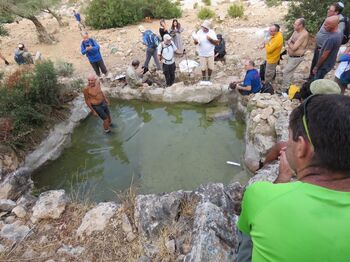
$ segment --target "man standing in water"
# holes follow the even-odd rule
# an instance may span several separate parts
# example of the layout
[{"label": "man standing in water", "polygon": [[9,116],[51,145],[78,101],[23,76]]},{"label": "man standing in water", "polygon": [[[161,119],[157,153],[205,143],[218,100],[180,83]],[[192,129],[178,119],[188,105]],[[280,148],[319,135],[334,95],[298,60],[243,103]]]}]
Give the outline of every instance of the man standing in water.
[{"label": "man standing in water", "polygon": [[110,132],[111,120],[110,112],[108,106],[109,102],[101,89],[100,84],[97,80],[95,75],[92,74],[88,76],[88,85],[83,91],[85,101],[87,105],[90,109],[93,115],[96,116],[98,115],[103,121],[103,127],[105,132],[108,133]]}]

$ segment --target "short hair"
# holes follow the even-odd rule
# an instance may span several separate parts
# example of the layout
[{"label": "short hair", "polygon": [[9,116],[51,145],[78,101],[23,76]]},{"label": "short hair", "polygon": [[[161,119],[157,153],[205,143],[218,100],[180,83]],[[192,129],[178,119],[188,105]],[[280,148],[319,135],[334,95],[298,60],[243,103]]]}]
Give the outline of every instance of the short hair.
[{"label": "short hair", "polygon": [[301,18],[297,19],[302,26],[305,27],[305,19],[304,18]]},{"label": "short hair", "polygon": [[338,2],[334,3],[331,5],[335,7],[335,11],[339,14],[341,14],[344,8],[344,4],[341,2]]},{"label": "short hair", "polygon": [[255,67],[255,64],[253,60],[248,60],[248,64],[254,67]]},{"label": "short hair", "polygon": [[138,66],[140,63],[141,62],[137,59],[134,59],[132,62],[132,66]]},{"label": "short hair", "polygon": [[299,135],[308,140],[308,136],[306,133],[303,123],[304,110],[305,102],[307,102],[305,110],[307,113],[307,124],[309,131],[309,136],[312,142],[314,149],[314,154],[311,165],[327,169],[331,171],[344,172],[350,175],[350,125],[350,97],[342,95],[317,95],[313,96],[293,110],[290,116],[289,126],[292,133],[292,139],[297,142]]},{"label": "short hair", "polygon": [[280,25],[276,24],[273,24],[274,28],[275,26],[275,31],[278,32],[280,31]]}]

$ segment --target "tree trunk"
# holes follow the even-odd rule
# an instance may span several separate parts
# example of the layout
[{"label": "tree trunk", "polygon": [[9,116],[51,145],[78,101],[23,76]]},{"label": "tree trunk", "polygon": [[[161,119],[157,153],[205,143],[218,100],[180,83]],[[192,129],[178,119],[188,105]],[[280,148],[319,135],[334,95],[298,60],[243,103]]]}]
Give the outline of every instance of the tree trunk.
[{"label": "tree trunk", "polygon": [[48,8],[46,8],[47,12],[51,14],[57,21],[60,27],[64,27],[66,25],[62,22],[62,18],[61,16],[50,9]]},{"label": "tree trunk", "polygon": [[39,42],[49,44],[53,44],[54,38],[48,34],[48,33],[45,28],[35,16],[30,16],[26,18],[33,22],[36,28],[38,35]]}]

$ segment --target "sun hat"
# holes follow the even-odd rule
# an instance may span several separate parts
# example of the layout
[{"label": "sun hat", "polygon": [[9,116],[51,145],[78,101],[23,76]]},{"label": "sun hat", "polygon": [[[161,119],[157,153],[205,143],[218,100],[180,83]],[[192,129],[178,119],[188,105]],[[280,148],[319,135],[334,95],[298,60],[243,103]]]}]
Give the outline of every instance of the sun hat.
[{"label": "sun hat", "polygon": [[171,40],[172,38],[169,34],[165,34],[163,37],[163,38],[166,42],[166,40]]},{"label": "sun hat", "polygon": [[337,83],[331,80],[327,79],[320,79],[312,82],[310,86],[310,90],[312,94],[340,94],[341,92],[341,90]]},{"label": "sun hat", "polygon": [[204,20],[202,24],[200,25],[203,27],[207,29],[210,29],[210,21],[208,20]]},{"label": "sun hat", "polygon": [[143,32],[141,33],[145,32],[145,30],[144,26],[140,25],[138,28],[140,32]]}]

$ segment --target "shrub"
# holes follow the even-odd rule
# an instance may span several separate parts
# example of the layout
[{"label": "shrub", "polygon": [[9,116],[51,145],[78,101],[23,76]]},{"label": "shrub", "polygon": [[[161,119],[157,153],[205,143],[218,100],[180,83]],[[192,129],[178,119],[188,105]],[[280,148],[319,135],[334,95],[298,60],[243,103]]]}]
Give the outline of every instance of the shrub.
[{"label": "shrub", "polygon": [[73,91],[81,91],[83,88],[85,84],[84,80],[80,78],[79,78],[75,80],[71,83],[71,87]]},{"label": "shrub", "polygon": [[56,62],[55,67],[58,76],[60,76],[69,77],[73,75],[74,69],[73,64],[71,63],[60,60]]},{"label": "shrub", "polygon": [[[327,14],[327,7],[335,1],[329,0],[311,0],[299,1],[293,0],[288,10],[288,14],[286,15],[285,19],[287,23],[287,27],[289,34],[293,31],[293,24],[296,19],[301,17],[305,18],[306,24],[306,28],[310,33],[315,34],[319,29]],[[343,11],[343,15],[349,17],[350,15],[350,5],[346,4]]]},{"label": "shrub", "polygon": [[203,9],[202,7],[198,13],[198,18],[202,20],[213,18],[215,16],[215,12],[212,10],[208,8],[204,7]]},{"label": "shrub", "polygon": [[138,22],[146,17],[157,18],[163,18],[167,19],[181,16],[181,10],[177,5],[169,0],[121,0],[117,1],[113,0],[92,0],[87,8],[87,15],[86,20],[87,24],[97,29],[119,27]]},{"label": "shrub", "polygon": [[5,28],[4,27],[1,23],[0,25],[0,36],[8,36],[9,34],[8,30]]},{"label": "shrub", "polygon": [[280,0],[265,0],[266,5],[269,7],[276,6],[280,5],[282,1]]},{"label": "shrub", "polygon": [[206,6],[210,6],[211,4],[211,0],[202,0],[202,1]]},{"label": "shrub", "polygon": [[239,4],[234,4],[230,6],[228,10],[228,14],[229,16],[234,18],[238,17],[242,17],[244,14],[244,9],[243,5]]}]

